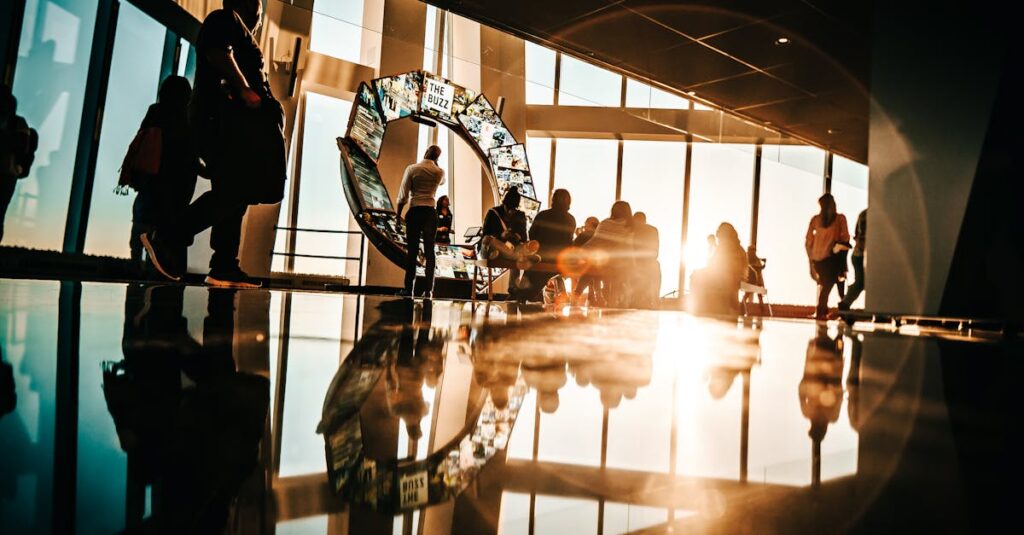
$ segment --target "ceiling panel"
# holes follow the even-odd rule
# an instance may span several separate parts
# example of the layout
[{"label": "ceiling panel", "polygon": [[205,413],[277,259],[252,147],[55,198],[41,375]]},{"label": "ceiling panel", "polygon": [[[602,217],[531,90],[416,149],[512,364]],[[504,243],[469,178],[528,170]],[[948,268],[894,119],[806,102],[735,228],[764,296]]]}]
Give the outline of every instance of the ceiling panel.
[{"label": "ceiling panel", "polygon": [[[756,122],[770,122],[773,128],[834,150],[860,162],[866,161],[868,105],[867,88],[870,54],[868,41],[871,0],[856,2],[833,0],[687,0],[668,2],[661,0],[519,0],[501,3],[482,0],[425,0],[431,4],[540,43],[682,94],[694,89],[699,97]],[[782,35],[792,39],[790,46],[775,46],[775,40]]]}]

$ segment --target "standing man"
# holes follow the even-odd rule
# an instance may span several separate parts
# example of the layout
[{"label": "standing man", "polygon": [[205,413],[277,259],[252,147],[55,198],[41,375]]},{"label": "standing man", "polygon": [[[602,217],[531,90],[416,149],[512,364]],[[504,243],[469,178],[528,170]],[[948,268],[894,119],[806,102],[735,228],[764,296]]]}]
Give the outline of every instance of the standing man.
[{"label": "standing man", "polygon": [[854,271],[855,282],[849,287],[845,296],[838,306],[839,310],[849,310],[851,306],[858,298],[865,288],[865,274],[864,270],[866,243],[866,225],[867,209],[864,209],[858,216],[855,226],[855,245],[851,255],[851,261]]},{"label": "standing man", "polygon": [[437,215],[435,197],[437,188],[445,183],[445,173],[437,163],[441,155],[441,148],[433,144],[424,153],[423,160],[406,168],[400,187],[397,203],[397,212],[400,218],[406,205],[411,206],[405,219],[407,256],[404,287],[398,294],[405,297],[412,296],[418,263],[419,246],[422,241],[425,259],[425,274],[424,287],[418,292],[428,298],[432,297],[436,259],[435,254],[435,243],[437,223]]},{"label": "standing man", "polygon": [[196,235],[212,226],[210,242],[213,251],[207,285],[252,289],[261,285],[240,269],[238,258],[242,221],[248,205],[273,200],[275,194],[263,195],[280,184],[283,195],[284,163],[283,117],[281,106],[273,97],[264,72],[264,58],[255,38],[262,20],[262,0],[223,0],[223,9],[214,11],[204,20],[198,36],[195,88],[190,104],[189,115],[198,154],[206,165],[205,176],[211,179],[211,189],[190,205],[176,222],[143,234],[140,238],[155,268],[168,279],[179,281],[188,264],[179,252],[181,247],[191,245]]},{"label": "standing man", "polygon": [[[557,262],[559,254],[573,243],[573,236],[576,226],[576,220],[569,212],[571,204],[571,195],[566,189],[557,189],[552,195],[552,207],[538,213],[529,231],[530,238],[539,242],[539,254],[543,263],[552,264]],[[519,296],[529,301],[542,301],[542,292],[548,280],[558,273],[547,270],[534,269],[526,273],[524,287]]]},{"label": "standing man", "polygon": [[633,224],[633,246],[637,261],[636,268],[637,291],[635,297],[637,306],[647,308],[657,308],[661,280],[660,264],[658,259],[660,246],[659,232],[654,226],[647,224],[646,213],[638,212],[634,215]]}]

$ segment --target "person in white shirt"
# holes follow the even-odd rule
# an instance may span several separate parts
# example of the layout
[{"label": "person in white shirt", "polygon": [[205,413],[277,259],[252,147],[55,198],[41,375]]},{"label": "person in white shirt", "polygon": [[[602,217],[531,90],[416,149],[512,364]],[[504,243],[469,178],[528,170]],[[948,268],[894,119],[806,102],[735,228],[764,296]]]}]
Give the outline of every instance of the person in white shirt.
[{"label": "person in white shirt", "polygon": [[424,286],[419,293],[428,297],[432,296],[435,266],[435,245],[437,218],[435,195],[438,187],[445,183],[445,172],[437,164],[441,151],[440,146],[432,145],[425,152],[423,160],[406,168],[399,191],[397,203],[397,212],[400,218],[405,207],[409,204],[409,210],[405,217],[407,253],[406,270],[404,287],[398,294],[406,297],[413,295],[419,249],[419,245],[422,241],[425,260],[425,275]]}]

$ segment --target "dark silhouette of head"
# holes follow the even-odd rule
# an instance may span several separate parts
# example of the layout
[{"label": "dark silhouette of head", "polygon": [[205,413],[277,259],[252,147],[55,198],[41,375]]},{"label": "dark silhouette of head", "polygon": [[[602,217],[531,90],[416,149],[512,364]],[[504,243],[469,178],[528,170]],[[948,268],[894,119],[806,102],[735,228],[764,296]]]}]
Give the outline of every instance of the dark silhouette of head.
[{"label": "dark silhouette of head", "polygon": [[233,11],[239,15],[245,25],[251,32],[256,33],[262,21],[263,2],[260,0],[224,0],[223,5],[224,9]]},{"label": "dark silhouette of head", "polygon": [[645,212],[636,212],[633,217],[634,224],[638,225],[642,225],[646,224],[647,220]]},{"label": "dark silhouette of head", "polygon": [[556,189],[552,195],[552,207],[561,211],[568,211],[571,205],[571,195],[566,189]]},{"label": "dark silhouette of head", "polygon": [[513,210],[518,208],[521,199],[521,195],[517,189],[513,187],[508,190],[505,194],[502,200],[502,205],[508,210]]},{"label": "dark silhouette of head", "polygon": [[164,79],[160,87],[158,95],[158,101],[162,104],[176,108],[182,108],[186,107],[191,97],[192,89],[188,79],[180,76],[172,75]]},{"label": "dark silhouette of head", "polygon": [[722,222],[717,229],[715,234],[716,240],[719,245],[728,244],[734,245],[738,247],[740,246],[740,242],[737,231],[730,223]]},{"label": "dark silhouette of head", "polygon": [[823,225],[830,226],[832,222],[835,218],[837,213],[837,209],[834,197],[830,194],[827,193],[818,198],[818,202],[820,210],[819,214],[821,217]]},{"label": "dark silhouette of head", "polygon": [[613,219],[626,222],[630,222],[632,219],[632,209],[628,202],[619,200],[614,203],[611,208],[610,217]]},{"label": "dark silhouette of head", "polygon": [[423,158],[426,160],[430,160],[437,163],[442,153],[442,151],[440,147],[436,145],[432,145],[426,149]]},{"label": "dark silhouette of head", "polygon": [[586,219],[584,224],[584,228],[591,231],[595,230],[600,223],[600,221],[597,217],[591,216]]},{"label": "dark silhouette of head", "polygon": [[441,195],[437,200],[436,204],[436,208],[439,212],[443,208],[448,208],[450,205],[450,198],[446,195]]}]

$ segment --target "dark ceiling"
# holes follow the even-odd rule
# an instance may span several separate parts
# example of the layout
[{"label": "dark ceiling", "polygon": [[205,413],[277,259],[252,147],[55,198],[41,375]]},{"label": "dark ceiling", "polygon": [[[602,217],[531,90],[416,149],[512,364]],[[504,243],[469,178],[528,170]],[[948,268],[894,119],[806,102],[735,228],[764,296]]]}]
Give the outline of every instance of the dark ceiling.
[{"label": "dark ceiling", "polygon": [[[693,91],[697,97],[742,116],[866,163],[868,132],[868,94],[870,1],[767,0],[685,1],[621,0],[424,0],[432,5],[681,93]],[[788,45],[775,44],[780,36],[791,39]]]}]

